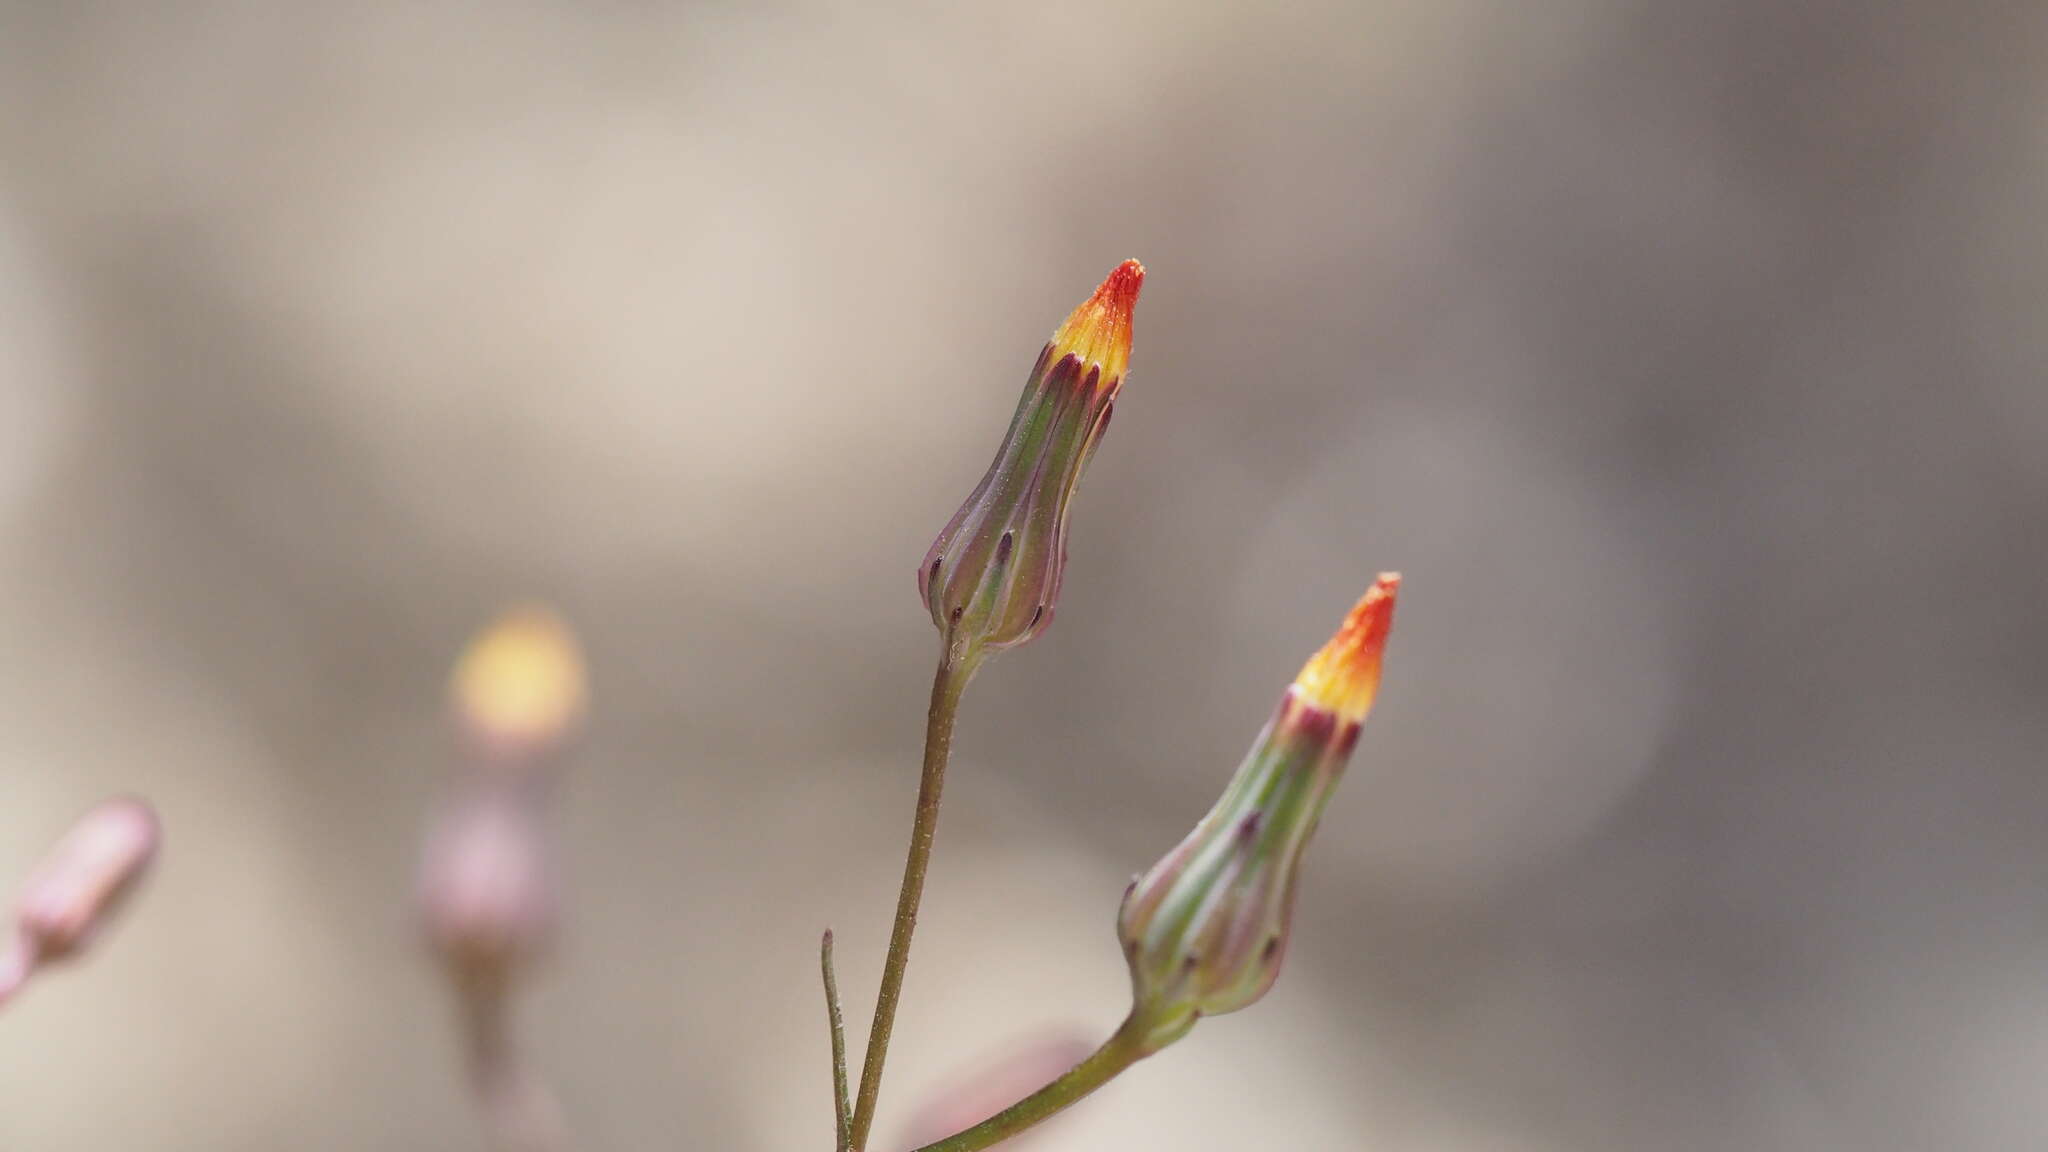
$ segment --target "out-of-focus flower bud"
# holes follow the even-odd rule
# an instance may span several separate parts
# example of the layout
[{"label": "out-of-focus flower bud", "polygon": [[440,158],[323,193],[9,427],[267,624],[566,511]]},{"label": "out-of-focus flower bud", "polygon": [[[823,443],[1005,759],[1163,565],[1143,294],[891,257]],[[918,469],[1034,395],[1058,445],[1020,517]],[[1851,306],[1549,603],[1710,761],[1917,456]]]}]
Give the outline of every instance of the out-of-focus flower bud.
[{"label": "out-of-focus flower bud", "polygon": [[427,937],[458,984],[477,994],[501,989],[543,950],[553,926],[555,909],[547,843],[539,819],[538,800],[526,789],[496,781],[474,780],[457,796],[428,837],[421,883],[421,899]]},{"label": "out-of-focus flower bud", "polygon": [[524,606],[510,610],[474,638],[456,662],[451,682],[454,717],[473,764],[456,782],[452,796],[427,837],[421,876],[421,901],[427,936],[458,984],[473,996],[494,997],[541,952],[553,928],[555,909],[550,845],[546,831],[550,779],[540,769],[553,764],[580,727],[586,705],[586,677],[577,641],[565,622],[544,607]]},{"label": "out-of-focus flower bud", "polygon": [[502,768],[529,769],[550,761],[579,732],[586,705],[586,674],[575,635],[560,618],[542,607],[526,606],[508,612],[473,640],[455,667],[450,689],[457,724],[474,757]]},{"label": "out-of-focus flower bud", "polygon": [[1390,628],[1400,577],[1382,573],[1327,645],[1308,661],[1215,806],[1177,847],[1131,885],[1119,913],[1119,932],[1131,970],[1134,998],[1132,1025],[1146,1051],[1156,1051],[1184,1035],[1200,1016],[1233,1012],[1259,1000],[1277,978],[1288,940],[1300,860],[1328,798],[1341,777],[1378,686],[1383,648]]},{"label": "out-of-focus flower bud", "polygon": [[1065,562],[1068,508],[1083,470],[1107,427],[1129,360],[1133,310],[1146,270],[1133,259],[1120,265],[1056,332],[1039,357],[996,458],[976,488],[931,547],[919,572],[920,589],[950,651],[968,659],[1027,642],[1046,628],[1052,616]]},{"label": "out-of-focus flower bud", "polygon": [[101,803],[86,813],[52,849],[25,884],[17,910],[14,942],[8,955],[0,960],[0,1003],[12,996],[40,966],[72,957],[84,950],[150,868],[161,841],[160,824],[153,810],[139,799],[119,798]]},{"label": "out-of-focus flower bud", "polygon": [[519,1059],[511,1028],[512,998],[518,978],[540,958],[554,935],[557,906],[550,825],[553,771],[583,723],[587,694],[585,667],[573,633],[556,615],[539,607],[524,607],[508,612],[473,640],[455,665],[451,686],[453,712],[469,763],[426,838],[420,882],[420,900],[426,938],[448,974],[460,1014],[474,1090],[496,1148],[540,1150],[566,1146],[553,1098]]}]

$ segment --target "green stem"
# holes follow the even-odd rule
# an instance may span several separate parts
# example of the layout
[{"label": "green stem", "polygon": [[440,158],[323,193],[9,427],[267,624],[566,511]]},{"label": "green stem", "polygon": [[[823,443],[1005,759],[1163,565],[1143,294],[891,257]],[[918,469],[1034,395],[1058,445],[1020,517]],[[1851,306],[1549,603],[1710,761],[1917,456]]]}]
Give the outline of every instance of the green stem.
[{"label": "green stem", "polygon": [[829,1019],[835,1111],[835,1152],[849,1152],[851,1145],[851,1125],[843,1019],[832,956],[833,934],[828,928],[823,935],[821,947],[821,966]]},{"label": "green stem", "polygon": [[916,815],[873,1024],[870,1031],[851,1132],[852,1149],[864,1150],[875,1116],[882,1070],[890,1041],[936,831],[944,773],[947,765],[954,723],[962,693],[975,668],[976,658],[950,642],[937,670],[932,688]]},{"label": "green stem", "polygon": [[1000,1113],[968,1129],[919,1148],[915,1152],[976,1152],[1016,1135],[1067,1108],[1113,1079],[1147,1054],[1138,1039],[1138,1027],[1129,1019],[1096,1051],[1059,1078]]}]

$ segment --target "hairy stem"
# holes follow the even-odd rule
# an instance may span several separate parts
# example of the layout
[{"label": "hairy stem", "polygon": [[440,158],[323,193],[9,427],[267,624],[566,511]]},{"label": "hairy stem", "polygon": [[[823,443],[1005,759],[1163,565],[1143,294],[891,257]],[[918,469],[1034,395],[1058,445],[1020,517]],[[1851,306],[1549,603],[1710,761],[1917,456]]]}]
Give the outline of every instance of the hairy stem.
[{"label": "hairy stem", "polygon": [[1104,1085],[1148,1054],[1138,1041],[1138,1031],[1133,1020],[1129,1020],[1096,1051],[1060,1077],[1000,1113],[972,1127],[916,1150],[916,1152],[977,1152],[1013,1136],[1053,1116]]},{"label": "hairy stem", "polygon": [[835,1152],[849,1152],[851,1145],[851,1119],[842,1010],[832,958],[833,934],[828,928],[823,935],[821,947],[821,964],[830,1028],[833,1086],[835,1109]]},{"label": "hairy stem", "polygon": [[873,1022],[869,1035],[851,1133],[852,1149],[864,1150],[874,1120],[883,1066],[887,1054],[936,831],[942,787],[960,697],[973,672],[975,659],[950,642],[936,672],[931,694],[920,786],[911,840]]}]

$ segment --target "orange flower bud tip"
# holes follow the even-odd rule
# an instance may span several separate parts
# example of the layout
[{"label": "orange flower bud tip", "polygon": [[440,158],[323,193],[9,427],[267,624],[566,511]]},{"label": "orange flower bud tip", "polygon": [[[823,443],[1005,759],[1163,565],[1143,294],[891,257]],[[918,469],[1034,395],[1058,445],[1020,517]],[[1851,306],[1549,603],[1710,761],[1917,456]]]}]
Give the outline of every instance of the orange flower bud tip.
[{"label": "orange flower bud tip", "polygon": [[452,680],[452,693],[458,714],[481,733],[507,741],[543,743],[563,738],[581,721],[586,699],[586,673],[574,632],[555,614],[539,606],[513,608],[473,640],[458,661]]},{"label": "orange flower bud tip", "polygon": [[1133,258],[1122,263],[1107,276],[1088,301],[1077,307],[1055,332],[1048,346],[1053,361],[1072,354],[1082,364],[1084,373],[1090,364],[1098,367],[1097,388],[1112,388],[1123,379],[1128,362],[1132,338],[1132,313],[1146,273],[1143,265]]},{"label": "orange flower bud tip", "polygon": [[1383,650],[1390,631],[1401,576],[1397,573],[1383,573],[1355,605],[1331,640],[1308,661],[1294,683],[1293,690],[1304,703],[1351,723],[1361,722],[1369,712],[1378,686]]}]

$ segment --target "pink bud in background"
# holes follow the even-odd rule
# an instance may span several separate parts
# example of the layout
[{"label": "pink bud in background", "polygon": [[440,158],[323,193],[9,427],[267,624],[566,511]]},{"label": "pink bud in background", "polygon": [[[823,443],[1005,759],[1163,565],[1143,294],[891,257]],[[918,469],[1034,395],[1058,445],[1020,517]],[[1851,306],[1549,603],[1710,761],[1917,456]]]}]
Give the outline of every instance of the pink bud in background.
[{"label": "pink bud in background", "polygon": [[13,996],[40,967],[81,953],[149,869],[161,841],[160,824],[153,810],[139,799],[121,798],[104,802],[87,812],[43,859],[24,886],[16,911],[13,946],[0,962],[0,1004]]},{"label": "pink bud in background", "polygon": [[427,937],[454,979],[477,993],[500,988],[544,948],[554,920],[555,906],[547,851],[536,800],[523,790],[493,782],[472,781],[452,802],[428,836],[423,867],[421,897]]},{"label": "pink bud in background", "polygon": [[421,901],[428,939],[452,977],[469,995],[496,994],[540,953],[553,926],[555,905],[548,827],[553,776],[581,726],[587,702],[585,668],[575,634],[556,613],[531,603],[505,612],[471,640],[456,661],[449,684],[453,715],[468,763],[426,839],[421,878]]},{"label": "pink bud in background", "polygon": [[554,779],[581,728],[587,703],[586,670],[575,634],[561,618],[542,606],[528,605],[505,613],[470,641],[456,663],[449,683],[452,712],[466,765],[425,838],[419,898],[427,942],[445,969],[460,1013],[476,1100],[495,1147],[522,1152],[561,1149],[567,1143],[554,1097],[519,1057],[511,1026],[512,999],[519,979],[537,961],[553,936],[557,907],[550,825]]}]

